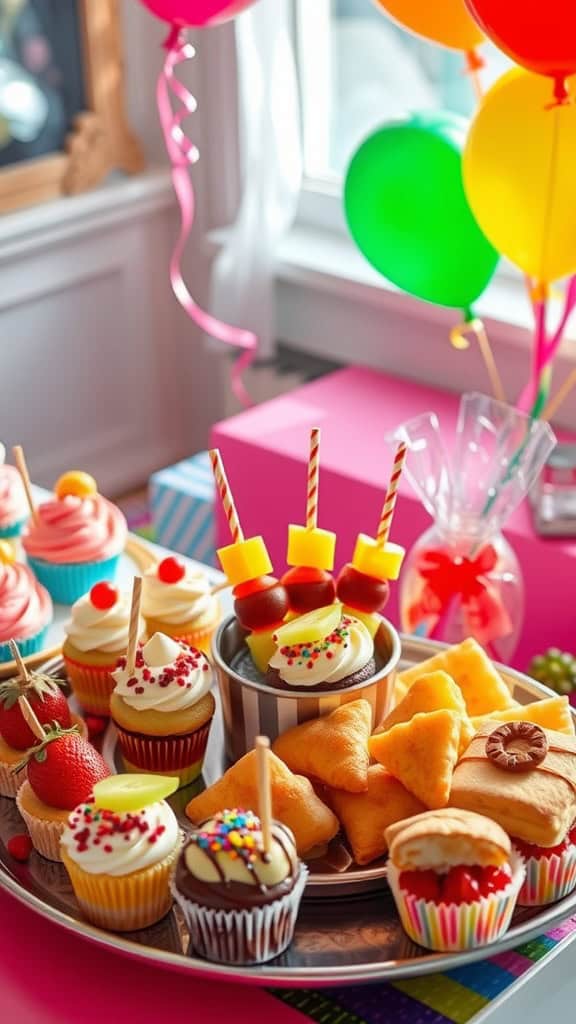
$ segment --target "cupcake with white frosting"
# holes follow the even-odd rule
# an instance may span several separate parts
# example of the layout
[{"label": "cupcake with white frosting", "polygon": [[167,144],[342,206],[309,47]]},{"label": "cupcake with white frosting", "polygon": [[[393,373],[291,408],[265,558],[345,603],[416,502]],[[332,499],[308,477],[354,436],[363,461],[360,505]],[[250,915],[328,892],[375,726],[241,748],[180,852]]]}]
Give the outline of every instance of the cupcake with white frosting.
[{"label": "cupcake with white frosting", "polygon": [[[374,641],[366,625],[358,619],[342,613],[341,605],[336,604],[325,609],[319,609],[293,620],[280,628],[275,635],[276,650],[269,662],[267,681],[274,688],[288,690],[303,690],[314,692],[345,689],[369,680],[375,675]],[[326,632],[326,623],[332,627]]]},{"label": "cupcake with white frosting", "polygon": [[131,931],[147,927],[157,922],[168,912],[172,904],[169,884],[181,843],[180,830],[174,813],[164,799],[154,800],[154,795],[170,794],[178,784],[176,779],[157,780],[161,788],[147,785],[145,779],[139,779],[133,791],[127,788],[122,775],[107,779],[105,787],[95,784],[93,797],[72,811],[61,839],[61,857],[69,875],[78,902],[86,918],[98,926],[117,931]]},{"label": "cupcake with white frosting", "polygon": [[137,650],[134,672],[128,670],[125,658],[121,658],[113,675],[116,684],[111,699],[111,715],[118,730],[119,742],[125,766],[128,771],[147,772],[178,776],[182,787],[200,776],[215,706],[214,698],[211,692],[212,670],[206,656],[198,649],[157,631],[145,645]]},{"label": "cupcake with white frosting", "polygon": [[[85,710],[94,714],[107,716],[110,712],[110,697],[115,685],[112,674],[120,657],[126,652],[128,645],[131,597],[108,582],[99,582],[72,606],[70,619],[65,625],[66,638],[62,652],[69,681],[76,698]],[[145,628],[143,620],[140,620],[139,637],[143,637]]]},{"label": "cupcake with white frosting", "polygon": [[209,653],[211,639],[220,618],[220,604],[212,592],[207,576],[199,569],[171,555],[149,570],[143,576],[142,603],[142,613],[145,619],[148,635],[160,632]]}]

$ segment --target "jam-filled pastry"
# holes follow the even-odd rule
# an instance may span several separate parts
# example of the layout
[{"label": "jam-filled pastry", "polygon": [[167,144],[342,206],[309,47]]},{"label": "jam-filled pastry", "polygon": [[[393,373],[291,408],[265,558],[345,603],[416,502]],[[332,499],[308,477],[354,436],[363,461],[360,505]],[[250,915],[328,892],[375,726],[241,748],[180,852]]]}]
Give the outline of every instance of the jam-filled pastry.
[{"label": "jam-filled pastry", "polygon": [[365,792],[368,786],[367,777],[369,764],[368,743],[371,729],[372,709],[368,701],[362,699],[342,705],[325,717],[306,722],[285,732],[273,743],[273,750],[292,771],[315,778],[329,786],[353,793]]}]

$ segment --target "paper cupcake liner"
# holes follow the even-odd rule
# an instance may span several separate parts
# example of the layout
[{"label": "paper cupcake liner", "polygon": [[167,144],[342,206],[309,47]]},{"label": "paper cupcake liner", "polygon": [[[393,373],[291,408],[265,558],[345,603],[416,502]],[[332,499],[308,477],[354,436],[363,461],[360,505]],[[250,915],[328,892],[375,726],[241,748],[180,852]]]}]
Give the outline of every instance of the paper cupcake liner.
[{"label": "paper cupcake liner", "polygon": [[233,910],[213,910],[191,901],[181,894],[172,881],[172,893],[184,916],[190,935],[190,946],[193,951],[206,959],[223,964],[242,965],[261,964],[281,954],[291,944],[297,919],[299,907],[308,877],[308,869],[302,864],[299,876],[292,890],[283,897],[270,904],[249,909]]},{"label": "paper cupcake liner", "polygon": [[[122,755],[129,768],[133,770],[164,774],[178,774],[183,786],[200,775],[205,754],[212,718],[194,732],[178,736],[150,736],[126,731],[116,723],[118,732],[118,739]],[[190,776],[184,781],[184,775]],[[193,767],[193,773],[188,772]]]},{"label": "paper cupcake liner", "polygon": [[26,769],[25,765],[18,773],[12,773],[13,764],[0,761],[0,795],[4,797],[15,798],[20,787],[27,777]]},{"label": "paper cupcake liner", "polygon": [[[24,639],[16,639],[19,650],[22,657],[34,654],[40,651],[45,647],[45,643],[48,625],[47,623],[41,630],[32,636]],[[0,643],[0,663],[13,661],[13,656],[8,643]]]},{"label": "paper cupcake liner", "polygon": [[115,682],[111,675],[116,665],[104,666],[96,666],[82,665],[63,654],[68,680],[76,698],[85,711],[102,716],[110,716],[110,697],[115,686]]},{"label": "paper cupcake liner", "polygon": [[21,793],[22,786],[16,797],[17,807],[25,823],[34,847],[41,855],[52,861],[61,862],[60,839],[66,827],[66,821],[60,821],[43,819],[31,814],[22,806]]},{"label": "paper cupcake liner", "polygon": [[88,920],[99,927],[115,931],[133,931],[148,927],[160,920],[172,907],[172,898],[169,883],[180,847],[179,841],[172,853],[158,864],[125,876],[114,876],[103,874],[91,874],[85,871],[63,851],[61,858],[67,870],[79,906]]},{"label": "paper cupcake liner", "polygon": [[570,893],[576,886],[576,846],[571,845],[559,855],[555,854],[539,858],[523,858],[526,872],[526,876],[518,897],[518,904],[522,906],[541,906],[558,901]]},{"label": "paper cupcake liner", "polygon": [[110,581],[114,579],[120,557],[119,554],[111,558],[95,562],[54,564],[43,560],[28,556],[28,563],[38,579],[47,589],[56,603],[72,604],[91,589],[94,584],[101,581]]},{"label": "paper cupcake liner", "polygon": [[220,609],[210,624],[201,628],[194,628],[191,623],[188,628],[186,623],[180,626],[173,625],[151,617],[145,619],[148,637],[157,631],[162,632],[177,641],[182,641],[199,650],[208,656],[211,656],[211,643],[220,619]]},{"label": "paper cupcake liner", "polygon": [[387,878],[405,931],[414,942],[428,949],[439,952],[457,952],[476,948],[496,942],[508,929],[524,877],[524,865],[521,857],[513,852],[511,859],[512,879],[509,885],[500,892],[489,895],[469,904],[438,904],[414,896],[399,887],[399,870],[389,862],[387,870]]},{"label": "paper cupcake liner", "polygon": [[24,518],[17,520],[12,523],[0,526],[0,539],[4,539],[8,540],[19,537],[22,533],[27,522],[28,517],[24,517]]}]

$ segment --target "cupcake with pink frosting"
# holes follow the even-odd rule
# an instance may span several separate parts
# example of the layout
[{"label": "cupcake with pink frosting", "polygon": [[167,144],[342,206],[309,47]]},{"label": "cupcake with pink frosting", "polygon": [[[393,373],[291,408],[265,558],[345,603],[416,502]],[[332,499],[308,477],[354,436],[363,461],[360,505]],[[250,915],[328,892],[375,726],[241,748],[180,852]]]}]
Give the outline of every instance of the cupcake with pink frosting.
[{"label": "cupcake with pink frosting", "polygon": [[0,539],[7,539],[12,540],[18,538],[21,534],[28,518],[28,507],[24,489],[19,472],[15,467],[5,463],[5,446],[0,442]]},{"label": "cupcake with pink frosting", "polygon": [[71,604],[88,591],[97,582],[114,579],[120,555],[124,548],[127,535],[127,523],[121,511],[98,493],[95,481],[89,474],[73,470],[61,477],[56,484],[54,497],[38,507],[35,519],[31,520],[23,539],[23,545],[31,568],[56,602]]},{"label": "cupcake with pink frosting", "polygon": [[9,645],[9,639],[15,639],[23,657],[39,652],[44,647],[47,629],[53,618],[53,607],[49,593],[37,580],[28,566],[17,562],[10,544],[6,541],[0,541],[0,662],[7,662],[13,660]]}]

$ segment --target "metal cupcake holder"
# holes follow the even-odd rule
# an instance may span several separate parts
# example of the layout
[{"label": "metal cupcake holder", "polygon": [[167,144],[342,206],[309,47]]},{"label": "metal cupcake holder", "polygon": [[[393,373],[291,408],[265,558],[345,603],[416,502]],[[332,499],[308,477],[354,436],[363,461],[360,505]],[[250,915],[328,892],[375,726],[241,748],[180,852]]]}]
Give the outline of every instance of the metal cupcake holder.
[{"label": "metal cupcake holder", "polygon": [[232,615],[222,622],[213,640],[212,655],[216,671],[222,706],[226,755],[233,763],[252,749],[256,735],[267,735],[272,742],[281,734],[299,724],[328,714],[343,704],[360,699],[368,700],[373,710],[373,726],[381,722],[389,709],[397,667],[401,656],[401,646],[399,634],[387,620],[383,620],[374,640],[377,671],[372,678],[345,689],[316,692],[312,690],[277,690],[272,687],[253,669],[254,679],[238,672],[239,662],[249,666],[251,662],[245,642],[246,633]]}]

